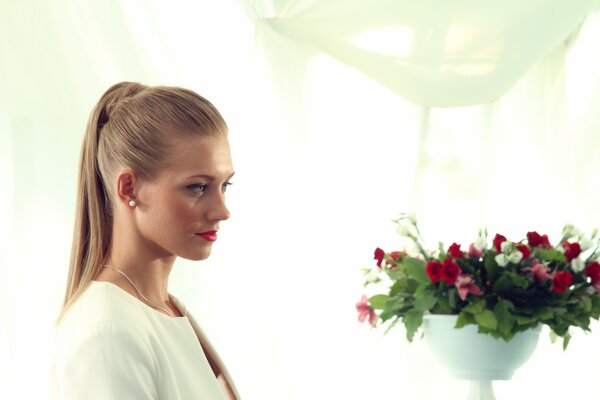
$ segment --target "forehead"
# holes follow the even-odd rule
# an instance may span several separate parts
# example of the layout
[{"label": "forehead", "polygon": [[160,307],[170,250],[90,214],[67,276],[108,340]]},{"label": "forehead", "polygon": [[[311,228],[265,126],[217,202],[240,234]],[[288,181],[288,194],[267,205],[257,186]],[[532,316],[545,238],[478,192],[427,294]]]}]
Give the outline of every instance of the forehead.
[{"label": "forehead", "polygon": [[165,173],[173,175],[208,175],[218,177],[232,175],[233,169],[229,143],[227,137],[223,135],[210,137],[192,136],[178,139],[173,142],[166,160]]}]

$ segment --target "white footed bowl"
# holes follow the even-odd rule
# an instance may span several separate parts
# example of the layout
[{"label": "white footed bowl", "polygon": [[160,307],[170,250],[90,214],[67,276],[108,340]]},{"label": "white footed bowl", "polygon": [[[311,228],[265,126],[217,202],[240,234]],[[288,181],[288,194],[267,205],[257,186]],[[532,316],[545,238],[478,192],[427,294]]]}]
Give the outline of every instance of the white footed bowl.
[{"label": "white footed bowl", "polygon": [[542,325],[517,334],[508,343],[502,339],[495,339],[489,335],[477,333],[477,325],[468,325],[460,329],[455,329],[457,315],[425,315],[423,323],[424,338],[434,358],[446,368],[450,376],[456,379],[463,379],[477,381],[510,380],[515,371],[527,361],[536,349]]}]

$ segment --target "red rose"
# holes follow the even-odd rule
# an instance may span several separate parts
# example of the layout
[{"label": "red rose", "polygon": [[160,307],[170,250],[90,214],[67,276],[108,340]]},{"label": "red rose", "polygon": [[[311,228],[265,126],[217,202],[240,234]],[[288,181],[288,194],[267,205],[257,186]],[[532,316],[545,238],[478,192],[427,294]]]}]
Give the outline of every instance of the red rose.
[{"label": "red rose", "polygon": [[541,235],[534,231],[532,232],[528,232],[527,235],[528,242],[531,247],[536,247],[541,246],[545,248],[550,248],[551,246],[547,235]]},{"label": "red rose", "polygon": [[515,246],[522,254],[522,260],[528,259],[531,253],[531,252],[527,245],[521,244]]},{"label": "red rose", "polygon": [[578,257],[581,252],[581,248],[578,242],[569,243],[568,241],[564,241],[562,245],[565,250],[565,257],[566,257],[568,262],[569,262],[575,258]]},{"label": "red rose", "polygon": [[390,253],[390,258],[394,261],[398,259],[401,255],[404,255],[404,252],[396,251],[394,251]]},{"label": "red rose", "polygon": [[447,284],[452,285],[455,283],[457,278],[461,272],[461,271],[457,263],[452,260],[452,258],[446,258],[442,265],[441,273],[441,277]]},{"label": "red rose", "polygon": [[599,281],[600,281],[600,264],[596,261],[589,263],[585,268],[584,272],[586,276],[590,277],[593,283]]},{"label": "red rose", "polygon": [[441,279],[441,275],[442,265],[439,261],[431,261],[427,263],[426,268],[426,272],[430,279],[433,283],[437,283]]},{"label": "red rose", "polygon": [[460,248],[462,246],[456,243],[453,243],[448,249],[447,253],[453,258],[462,258],[463,254],[463,253]]},{"label": "red rose", "polygon": [[501,244],[508,239],[502,235],[498,234],[496,234],[493,240],[493,245],[498,253],[501,253]]},{"label": "red rose", "polygon": [[553,292],[558,293],[564,293],[571,284],[573,279],[571,273],[567,271],[557,271],[554,276],[552,284],[552,288]]},{"label": "red rose", "polygon": [[377,247],[374,252],[374,259],[377,260],[377,265],[380,269],[385,254],[384,250],[380,249],[382,248]]},{"label": "red rose", "polygon": [[538,233],[534,231],[532,232],[527,232],[527,238],[528,242],[531,247],[537,247],[540,243],[541,245],[541,235]]}]

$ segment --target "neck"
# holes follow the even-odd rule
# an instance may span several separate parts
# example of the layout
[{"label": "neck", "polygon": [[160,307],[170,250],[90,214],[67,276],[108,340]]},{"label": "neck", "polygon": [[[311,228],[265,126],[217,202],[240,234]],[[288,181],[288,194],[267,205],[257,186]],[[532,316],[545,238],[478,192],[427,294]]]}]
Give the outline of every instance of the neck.
[{"label": "neck", "polygon": [[149,262],[144,262],[129,260],[125,260],[117,261],[119,257],[110,257],[104,264],[109,267],[110,272],[102,272],[104,278],[108,278],[108,274],[114,278],[110,280],[122,287],[125,284],[133,285],[134,292],[127,290],[138,295],[138,289],[144,297],[154,304],[161,306],[169,304],[168,281],[169,274],[172,268],[172,264],[166,264],[161,260],[156,260]]},{"label": "neck", "polygon": [[[115,224],[108,255],[102,263],[119,270],[132,280],[139,291],[151,302],[159,306],[172,308],[169,298],[168,287],[168,281],[176,256],[166,253],[161,249],[157,249],[149,244],[133,231],[121,229]],[[102,269],[97,279],[111,281],[135,296],[140,297],[123,276],[110,269]]]}]

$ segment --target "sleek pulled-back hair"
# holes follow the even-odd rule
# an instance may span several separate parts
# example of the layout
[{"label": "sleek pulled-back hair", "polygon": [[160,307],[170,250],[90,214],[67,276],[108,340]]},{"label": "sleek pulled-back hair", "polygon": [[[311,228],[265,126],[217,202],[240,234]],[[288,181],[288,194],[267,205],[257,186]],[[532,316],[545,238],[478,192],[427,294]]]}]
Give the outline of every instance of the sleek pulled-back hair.
[{"label": "sleek pulled-back hair", "polygon": [[90,115],[87,126],[81,152],[74,234],[64,303],[58,319],[61,318],[70,306],[97,275],[110,247],[113,218],[110,183],[118,167],[126,167],[142,178],[151,179],[167,162],[174,139],[189,136],[222,136],[227,134],[226,123],[216,108],[207,100],[193,91],[184,88],[160,86],[151,87],[132,82],[121,82],[110,87],[102,96]]}]

